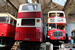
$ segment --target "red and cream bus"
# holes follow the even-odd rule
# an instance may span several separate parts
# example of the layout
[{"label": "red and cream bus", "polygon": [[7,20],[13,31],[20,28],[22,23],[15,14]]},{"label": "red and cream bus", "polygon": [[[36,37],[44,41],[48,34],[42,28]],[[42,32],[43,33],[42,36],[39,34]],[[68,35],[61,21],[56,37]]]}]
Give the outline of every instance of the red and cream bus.
[{"label": "red and cream bus", "polygon": [[49,38],[52,42],[52,40],[55,41],[62,41],[62,40],[66,42],[67,40],[68,42],[68,35],[66,34],[65,27],[66,21],[65,17],[65,13],[62,11],[49,11],[48,14],[48,21],[47,28],[48,26],[47,33],[47,38]]},{"label": "red and cream bus", "polygon": [[14,41],[15,33],[16,23],[17,19],[15,17],[8,13],[0,13],[0,40],[1,44],[7,43],[5,44],[9,43],[9,41],[13,39]]},{"label": "red and cream bus", "polygon": [[43,40],[43,19],[42,14],[41,5],[40,4],[30,3],[28,4],[24,4],[20,5],[17,18],[17,22],[15,36],[15,40],[28,41],[35,41],[42,42]]}]

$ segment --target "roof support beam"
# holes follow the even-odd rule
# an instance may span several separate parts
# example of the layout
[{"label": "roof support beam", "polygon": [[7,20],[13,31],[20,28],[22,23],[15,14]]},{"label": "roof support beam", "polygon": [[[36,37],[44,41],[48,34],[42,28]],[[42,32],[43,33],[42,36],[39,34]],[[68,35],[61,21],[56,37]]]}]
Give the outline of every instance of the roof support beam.
[{"label": "roof support beam", "polygon": [[46,4],[45,0],[44,1],[44,6]]},{"label": "roof support beam", "polygon": [[28,2],[29,1],[25,0],[26,2],[27,4]]},{"label": "roof support beam", "polygon": [[64,12],[66,8],[67,8],[70,1],[71,0],[67,0],[65,5],[63,9]]},{"label": "roof support beam", "polygon": [[45,8],[42,8],[42,11],[44,11],[48,5],[53,1],[51,0],[48,4],[43,7]]},{"label": "roof support beam", "polygon": [[33,0],[32,1],[32,3],[36,3],[34,2],[37,1],[38,4],[39,2],[39,0]]},{"label": "roof support beam", "polygon": [[32,0],[32,3],[35,3],[35,0]]},{"label": "roof support beam", "polygon": [[[63,6],[62,8],[62,5],[56,4],[58,3],[52,2],[54,5],[55,6],[51,7],[51,9],[56,8],[59,10],[62,10]],[[58,7],[60,6],[61,8]]]},{"label": "roof support beam", "polygon": [[54,6],[50,8],[52,9],[58,6],[58,4],[57,4]]},{"label": "roof support beam", "polygon": [[35,0],[37,1],[38,4],[39,2],[39,0]]},{"label": "roof support beam", "polygon": [[12,8],[13,6],[18,12],[18,9],[8,0],[6,0],[11,6],[12,4]]},{"label": "roof support beam", "polygon": [[7,10],[0,6],[0,8],[4,10],[4,11],[9,13]]},{"label": "roof support beam", "polygon": [[75,3],[73,4],[72,5],[68,10],[66,13],[66,18],[68,15],[72,10],[75,6]]}]

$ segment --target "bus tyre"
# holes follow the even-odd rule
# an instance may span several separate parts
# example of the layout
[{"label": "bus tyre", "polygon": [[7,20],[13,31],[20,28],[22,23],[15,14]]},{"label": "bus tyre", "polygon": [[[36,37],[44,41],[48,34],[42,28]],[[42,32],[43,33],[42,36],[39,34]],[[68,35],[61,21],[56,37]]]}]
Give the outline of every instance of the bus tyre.
[{"label": "bus tyre", "polygon": [[46,42],[46,38],[44,34],[43,37],[44,42]]},{"label": "bus tyre", "polygon": [[63,41],[66,43],[68,43],[68,40]]},{"label": "bus tyre", "polygon": [[66,38],[64,42],[66,43],[70,42],[68,40],[68,34],[66,32]]}]

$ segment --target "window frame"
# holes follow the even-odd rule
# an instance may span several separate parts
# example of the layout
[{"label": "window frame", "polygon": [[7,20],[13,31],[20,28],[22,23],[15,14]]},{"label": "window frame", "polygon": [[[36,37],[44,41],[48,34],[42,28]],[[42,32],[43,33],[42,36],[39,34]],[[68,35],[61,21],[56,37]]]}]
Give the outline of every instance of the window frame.
[{"label": "window frame", "polygon": [[[49,17],[56,17],[57,15],[56,13],[52,12],[54,13],[49,13]],[[55,16],[50,16],[50,14],[56,14]]]},{"label": "window frame", "polygon": [[[22,11],[33,11],[38,10],[38,5],[34,4],[36,5],[23,5],[22,7]],[[29,6],[33,9],[30,10],[28,6]],[[37,6],[36,10],[35,7],[35,6]],[[25,9],[25,7],[26,7],[26,8]]]},{"label": "window frame", "polygon": [[56,14],[61,13],[63,14],[63,16],[56,16],[59,17],[64,17],[64,14],[65,13],[60,12],[56,12],[58,13]]},{"label": "window frame", "polygon": [[[16,26],[16,24],[14,25],[14,19],[13,18],[9,17],[10,19],[9,18],[9,23],[10,25],[15,26]],[[11,24],[11,19],[12,19],[12,23]],[[16,20],[15,19],[15,21],[16,21]]]},{"label": "window frame", "polygon": [[[5,17],[5,20],[6,22],[0,22],[0,23],[8,23],[9,22],[9,17],[8,16],[2,16],[2,17]],[[8,22],[6,21],[6,17],[8,17]],[[1,16],[0,16],[1,17]]]},{"label": "window frame", "polygon": [[13,20],[13,26],[16,26],[16,22],[15,24],[16,20]]},{"label": "window frame", "polygon": [[[23,19],[21,19],[21,26],[35,26],[36,23],[35,23],[35,19],[33,18],[34,19],[34,25],[28,25],[26,24],[26,25],[22,25],[22,21]],[[25,18],[24,18],[25,19]]]}]

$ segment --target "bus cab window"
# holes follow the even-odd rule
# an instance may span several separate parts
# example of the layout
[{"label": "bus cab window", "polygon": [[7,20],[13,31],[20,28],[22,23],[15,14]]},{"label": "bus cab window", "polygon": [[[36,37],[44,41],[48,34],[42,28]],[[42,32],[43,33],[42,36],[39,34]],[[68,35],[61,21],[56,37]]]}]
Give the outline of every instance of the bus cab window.
[{"label": "bus cab window", "polygon": [[56,28],[56,24],[49,24],[48,28],[49,26],[49,30],[54,29]]},{"label": "bus cab window", "polygon": [[62,13],[57,13],[57,17],[64,17],[64,14]]},{"label": "bus cab window", "polygon": [[49,17],[56,17],[56,13],[49,13]]}]

